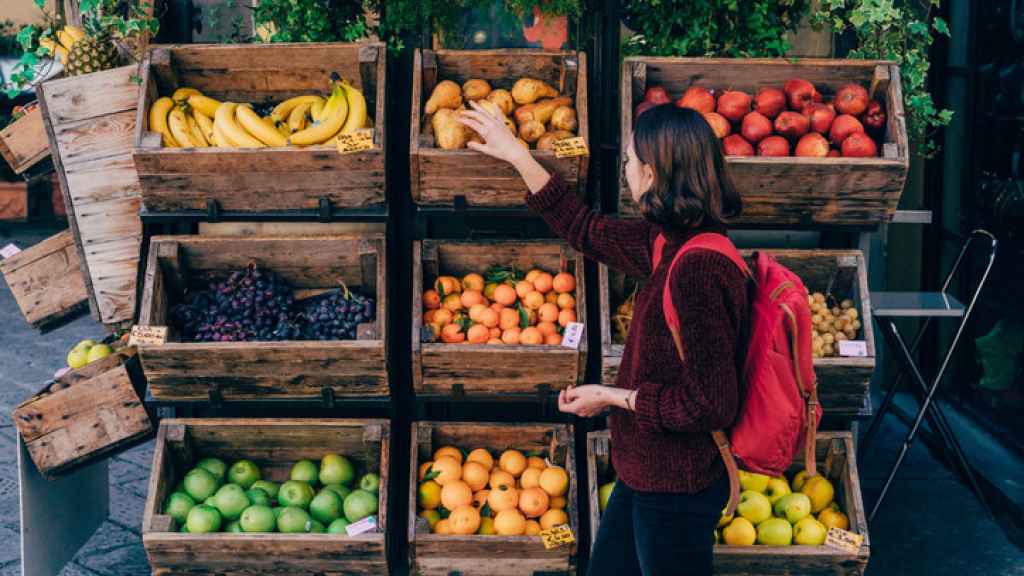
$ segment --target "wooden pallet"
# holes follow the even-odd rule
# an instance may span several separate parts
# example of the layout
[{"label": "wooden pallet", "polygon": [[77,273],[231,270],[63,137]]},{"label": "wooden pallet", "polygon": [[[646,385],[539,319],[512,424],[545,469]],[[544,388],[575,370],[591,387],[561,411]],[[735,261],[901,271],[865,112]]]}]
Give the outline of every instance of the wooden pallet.
[{"label": "wooden pallet", "polygon": [[[446,150],[434,147],[433,138],[420,132],[425,119],[422,109],[436,84],[445,79],[461,84],[471,78],[485,79],[495,87],[510,89],[515,81],[522,77],[534,77],[545,81],[565,95],[574,96],[580,134],[589,144],[586,71],[586,56],[584,52],[550,52],[535,50],[505,49],[501,50],[417,50],[415,55],[411,117],[410,154],[411,193],[415,204],[452,206],[457,197],[463,197],[468,206],[489,207],[523,207],[528,190],[515,169],[506,162],[485,156],[473,150]],[[553,152],[533,150],[530,154],[550,171],[560,173],[574,192],[585,193],[589,157],[556,158]]]},{"label": "wooden pallet", "polygon": [[14,409],[12,418],[34,463],[44,477],[52,478],[111,453],[124,450],[149,437],[154,428],[141,399],[145,391],[145,383],[141,376],[134,348],[124,348],[116,353],[66,374]]},{"label": "wooden pallet", "polygon": [[[232,419],[172,419],[162,421],[158,431],[142,527],[143,544],[154,575],[220,574],[226,576],[309,576],[388,573],[387,548],[390,426],[386,420],[344,419],[321,420],[293,419],[288,420],[236,418]],[[300,459],[320,460],[327,453],[341,454],[352,460],[357,470],[380,471],[378,531],[354,536],[327,534],[241,534],[219,533],[194,535],[178,532],[172,518],[162,514],[164,502],[177,483],[201,457],[218,457],[229,463],[242,459],[252,460],[260,469],[263,478],[278,482],[288,480],[291,466]]]},{"label": "wooden pallet", "polygon": [[234,271],[243,270],[251,262],[277,273],[298,290],[315,292],[338,287],[338,281],[376,299],[376,320],[360,328],[360,339],[343,341],[235,342],[181,342],[172,331],[167,344],[140,346],[140,355],[153,399],[183,401],[208,399],[215,396],[225,400],[245,400],[274,398],[315,399],[330,395],[387,398],[389,393],[386,359],[386,256],[384,235],[357,236],[250,237],[238,238],[202,236],[159,236],[151,240],[140,319],[142,325],[168,325],[171,310],[186,290],[205,288],[211,281],[224,279]]},{"label": "wooden pallet", "polygon": [[502,451],[512,448],[526,452],[541,451],[555,464],[566,468],[570,478],[566,509],[573,533],[579,540],[578,519],[578,503],[576,498],[575,447],[572,426],[551,424],[523,424],[414,422],[412,428],[409,491],[409,516],[408,535],[410,572],[423,576],[446,576],[456,573],[465,576],[509,576],[575,573],[576,544],[546,550],[539,536],[514,536],[480,535],[460,536],[431,534],[425,520],[417,518],[418,464],[429,460],[436,449],[448,444],[467,449],[486,448],[496,456]]},{"label": "wooden pallet", "polygon": [[[746,576],[754,574],[769,576],[863,576],[871,554],[866,516],[862,498],[853,437],[850,432],[818,432],[816,450],[819,473],[823,474],[832,482],[836,492],[835,498],[849,518],[851,531],[864,536],[864,540],[857,553],[850,553],[827,546],[805,546],[797,545],[781,547],[716,545],[714,549],[714,574],[728,576]],[[601,484],[615,480],[610,458],[610,440],[608,431],[600,431],[587,434],[587,466],[590,512],[591,548],[595,542],[600,523],[598,491]],[[801,468],[802,461],[794,462],[793,472]]]},{"label": "wooden pallet", "polygon": [[7,259],[0,261],[0,269],[26,321],[34,327],[39,328],[61,321],[79,312],[87,306],[88,294],[73,236],[70,230],[65,230]]},{"label": "wooden pallet", "polygon": [[[385,201],[385,45],[379,43],[320,43],[245,45],[178,45],[153,47],[142,67],[143,85],[138,103],[138,122],[134,137],[134,161],[142,188],[143,204],[150,212],[206,211],[211,201],[224,211],[260,212],[319,208],[321,197],[337,208],[360,208],[382,206]],[[327,93],[331,72],[336,72],[363,91],[374,126],[374,149],[343,155],[331,146],[243,149],[207,148],[162,148],[159,134],[149,131],[148,112],[151,103],[180,87],[191,86],[216,99],[258,104],[278,102],[297,95]]]},{"label": "wooden pallet", "polygon": [[576,277],[576,312],[579,319],[586,318],[586,290],[582,257],[566,245],[556,241],[447,241],[426,240],[414,242],[413,250],[412,344],[413,354],[413,387],[417,395],[460,395],[490,397],[535,396],[581,383],[585,369],[587,348],[585,333],[578,350],[555,346],[452,344],[422,341],[423,311],[422,295],[426,285],[430,287],[439,274],[462,276],[471,272],[482,273],[492,266],[514,266],[523,272],[536,266],[552,273],[568,271]]},{"label": "wooden pallet", "polygon": [[[885,105],[888,119],[879,158],[727,157],[726,162],[733,180],[743,199],[743,213],[733,224],[775,227],[837,225],[874,227],[893,218],[905,183],[909,165],[909,151],[899,67],[891,62],[879,61],[812,59],[723,59],[644,57],[628,57],[622,63],[621,134],[622,147],[630,141],[635,106],[641,101],[648,86],[661,85],[675,98],[690,86],[744,91],[754,95],[760,87],[771,86],[781,88],[788,79],[802,78],[811,82],[827,97],[845,83],[855,82],[864,86]],[[626,184],[624,171],[620,170],[619,214],[633,216],[639,213]]]},{"label": "wooden pallet", "polygon": [[[869,384],[876,365],[875,347],[865,261],[862,253],[857,250],[766,250],[782,264],[800,276],[810,292],[832,292],[838,299],[851,298],[856,304],[862,326],[861,338],[866,342],[867,357],[831,357],[814,359],[814,367],[818,382],[818,395],[825,413],[830,416],[854,417],[870,415]],[[613,339],[612,316],[631,290],[633,280],[603,265],[599,265],[599,291],[602,351],[602,384],[615,385],[624,349],[624,344]],[[749,257],[753,250],[741,250],[745,257]]]},{"label": "wooden pallet", "polygon": [[0,154],[16,174],[21,174],[50,155],[50,145],[44,125],[41,109],[37,106],[22,117],[0,130]]}]

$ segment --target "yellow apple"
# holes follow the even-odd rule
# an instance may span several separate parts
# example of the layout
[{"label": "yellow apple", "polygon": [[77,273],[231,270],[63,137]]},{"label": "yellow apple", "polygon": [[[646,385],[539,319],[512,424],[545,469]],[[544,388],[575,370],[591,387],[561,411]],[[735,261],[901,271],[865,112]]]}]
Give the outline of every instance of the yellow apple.
[{"label": "yellow apple", "polygon": [[791,484],[791,491],[800,491],[807,477],[807,470],[800,470],[793,478]]},{"label": "yellow apple", "polygon": [[792,525],[786,520],[782,518],[772,518],[763,522],[757,526],[757,544],[773,546],[787,546],[792,543],[793,533]]},{"label": "yellow apple", "polygon": [[821,475],[817,475],[808,478],[800,490],[801,493],[805,494],[810,498],[812,506],[812,512],[817,513],[825,509],[834,500],[834,489],[831,483]]},{"label": "yellow apple", "polygon": [[811,500],[807,495],[800,493],[785,495],[777,501],[773,508],[774,516],[784,518],[793,525],[811,514]]},{"label": "yellow apple", "polygon": [[722,537],[725,544],[729,545],[746,546],[753,545],[757,538],[757,532],[751,522],[744,517],[734,518],[731,523],[722,530]]},{"label": "yellow apple", "polygon": [[804,518],[794,525],[793,530],[793,540],[795,544],[817,546],[823,544],[826,538],[827,528],[823,524],[813,517],[809,516]]},{"label": "yellow apple", "polygon": [[772,515],[772,507],[766,496],[758,492],[752,490],[748,490],[741,493],[737,510],[739,515],[756,525],[771,517]]},{"label": "yellow apple", "polygon": [[767,487],[770,479],[767,475],[739,470],[739,479],[742,490],[747,491],[754,491],[763,493]]},{"label": "yellow apple", "polygon": [[88,362],[88,349],[86,348],[79,349],[78,347],[69,352],[66,359],[68,366],[72,369],[77,369],[85,366]]},{"label": "yellow apple", "polygon": [[89,349],[87,357],[87,362],[90,363],[99,360],[112,354],[113,352],[112,348],[105,344],[97,344]]},{"label": "yellow apple", "polygon": [[849,522],[847,516],[843,513],[830,507],[829,507],[820,512],[817,519],[827,528],[839,528],[845,530],[849,530]]},{"label": "yellow apple", "polygon": [[606,509],[608,501],[615,486],[615,481],[602,485],[599,489],[599,508],[602,513]]},{"label": "yellow apple", "polygon": [[775,478],[771,478],[768,483],[765,494],[773,505],[781,498],[791,493],[791,491],[788,483],[784,477],[779,477]]}]

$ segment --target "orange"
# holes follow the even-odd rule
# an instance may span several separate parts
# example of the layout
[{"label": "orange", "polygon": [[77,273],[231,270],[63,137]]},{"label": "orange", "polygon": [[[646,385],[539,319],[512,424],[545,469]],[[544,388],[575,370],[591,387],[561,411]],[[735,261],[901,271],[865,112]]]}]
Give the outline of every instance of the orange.
[{"label": "orange", "polygon": [[454,317],[453,313],[449,310],[445,308],[442,308],[435,311],[433,317],[433,323],[435,326],[442,327],[451,323]]},{"label": "orange", "polygon": [[502,331],[499,327],[491,327],[489,330],[489,338],[498,340],[500,342]]},{"label": "orange", "polygon": [[444,456],[449,456],[457,460],[461,464],[463,461],[463,453],[459,448],[451,445],[445,445],[436,450],[433,455],[434,461]]},{"label": "orange", "polygon": [[544,341],[544,336],[536,327],[530,326],[523,330],[520,335],[520,343],[526,345],[541,345]]},{"label": "orange", "polygon": [[538,315],[541,322],[552,323],[552,324],[558,321],[559,309],[557,305],[549,303],[546,303],[538,308]]},{"label": "orange", "polygon": [[563,293],[557,295],[556,303],[560,309],[574,309],[576,304],[576,300],[572,294]]},{"label": "orange", "polygon": [[481,521],[481,517],[479,511],[469,505],[463,505],[452,510],[448,518],[451,533],[457,535],[467,535],[476,533],[480,527]]},{"label": "orange", "polygon": [[558,295],[556,292],[552,291],[545,294],[545,302],[555,304],[557,303]]},{"label": "orange", "polygon": [[516,290],[512,287],[505,284],[501,284],[496,287],[494,293],[494,300],[499,303],[505,306],[510,306],[516,302],[517,297]]},{"label": "orange", "polygon": [[511,486],[502,484],[497,487],[490,490],[487,501],[488,505],[492,511],[497,512],[505,510],[515,509],[518,504],[518,490]]},{"label": "orange", "polygon": [[478,448],[471,451],[466,458],[466,462],[476,462],[481,464],[490,473],[494,463],[493,458],[489,451],[484,448]]},{"label": "orange", "polygon": [[457,312],[463,308],[461,297],[461,294],[454,293],[450,294],[443,299],[443,306],[453,312]]},{"label": "orange", "polygon": [[494,527],[494,522],[493,518],[487,517],[481,517],[480,527],[477,532],[477,534],[482,535],[495,535],[496,531]]},{"label": "orange", "polygon": [[564,468],[556,466],[544,469],[539,479],[539,484],[541,488],[551,496],[562,496],[568,490],[569,479],[568,475]]},{"label": "orange", "polygon": [[450,456],[443,456],[435,460],[431,468],[433,472],[439,473],[434,479],[437,483],[443,486],[449,482],[460,481],[462,470],[461,464],[454,458]]},{"label": "orange", "polygon": [[465,341],[466,336],[462,331],[461,325],[456,324],[449,324],[442,327],[441,338],[442,342],[447,343],[460,343]]},{"label": "orange", "polygon": [[494,293],[498,285],[499,284],[493,283],[489,283],[484,286],[483,292],[485,297],[489,300],[494,300]]},{"label": "orange", "polygon": [[515,288],[516,295],[520,298],[524,298],[528,294],[535,291],[533,284],[524,280],[516,283]]},{"label": "orange", "polygon": [[550,508],[555,509],[565,509],[567,503],[565,496],[559,496],[550,498]]},{"label": "orange", "polygon": [[571,309],[562,309],[559,314],[558,321],[560,326],[565,327],[569,324],[577,321],[577,319],[575,311]]},{"label": "orange", "polygon": [[538,316],[536,310],[527,308],[523,308],[523,311],[526,313],[528,326],[535,326],[538,322]]},{"label": "orange", "polygon": [[472,305],[469,309],[468,315],[471,320],[475,322],[481,322],[480,317],[481,313],[486,310],[491,310],[487,305],[481,303],[477,303]]},{"label": "orange", "polygon": [[563,339],[562,335],[561,335],[556,332],[545,336],[545,340],[544,344],[549,345],[556,346],[561,344]]},{"label": "orange", "polygon": [[531,467],[528,465],[527,469],[522,474],[519,479],[521,487],[526,489],[539,487],[539,480],[542,470],[537,468]]},{"label": "orange", "polygon": [[424,312],[423,317],[423,325],[429,325],[433,323],[437,310],[431,309]]},{"label": "orange", "polygon": [[443,519],[438,521],[437,521],[433,528],[433,533],[441,535],[447,535],[451,534],[449,519]]},{"label": "orange", "polygon": [[418,473],[418,480],[423,481],[426,475],[430,471],[433,461],[428,461],[423,463],[419,466]]},{"label": "orange", "polygon": [[551,274],[544,272],[536,277],[533,281],[533,285],[538,292],[545,294],[551,291],[553,286],[553,278]]},{"label": "orange", "polygon": [[541,470],[546,469],[547,465],[544,460],[544,459],[538,456],[530,456],[527,461],[528,467],[533,468],[537,468]]},{"label": "orange", "polygon": [[418,489],[418,502],[421,508],[428,510],[436,509],[441,503],[441,494],[442,490],[441,486],[432,480],[428,480],[421,483]]},{"label": "orange", "polygon": [[512,308],[503,308],[500,313],[500,317],[498,326],[503,330],[507,330],[513,328],[518,328],[520,324],[520,316],[517,310]]},{"label": "orange", "polygon": [[553,280],[553,287],[556,292],[561,293],[568,293],[574,291],[576,287],[576,280],[574,276],[566,272],[562,272],[555,276]]},{"label": "orange", "polygon": [[499,468],[515,477],[519,477],[524,472],[527,467],[527,460],[523,453],[517,450],[510,449],[503,452],[499,459]]},{"label": "orange", "polygon": [[502,345],[505,343],[499,338],[495,338],[491,337],[486,343],[486,344],[491,345]]},{"label": "orange", "polygon": [[485,344],[490,338],[490,330],[481,324],[477,324],[472,326],[467,333],[467,339],[469,343],[476,344]]},{"label": "orange", "polygon": [[484,488],[488,484],[490,473],[480,462],[466,462],[462,471],[462,480],[475,492]]},{"label": "orange", "polygon": [[422,298],[424,307],[428,309],[436,309],[440,307],[440,297],[438,292],[434,290],[430,289],[424,292]]},{"label": "orange", "polygon": [[492,490],[501,485],[512,487],[515,487],[515,478],[509,473],[503,470],[498,469],[492,471],[490,476],[489,485]]},{"label": "orange", "polygon": [[475,273],[471,273],[464,276],[462,280],[462,286],[464,290],[473,290],[482,292],[485,288],[485,279],[479,274]]},{"label": "orange", "polygon": [[556,509],[550,509],[542,515],[539,522],[542,530],[547,530],[559,525],[568,524],[568,517],[564,510]]},{"label": "orange", "polygon": [[460,296],[463,308],[470,309],[474,304],[480,304],[489,305],[489,304],[481,292],[476,290],[465,290]]},{"label": "orange", "polygon": [[436,523],[440,520],[440,516],[437,510],[421,510],[418,515],[418,516],[427,520],[430,528],[432,531]]},{"label": "orange", "polygon": [[530,270],[525,276],[525,280],[528,282],[533,283],[537,276],[544,273],[543,270],[537,269],[536,268]]},{"label": "orange", "polygon": [[496,328],[500,321],[500,312],[489,307],[481,311],[480,311],[476,320],[488,328]]},{"label": "orange", "polygon": [[474,494],[473,499],[473,504],[477,509],[482,509],[487,502],[490,490],[480,490]]},{"label": "orange", "polygon": [[539,536],[541,531],[540,523],[535,520],[527,520],[526,523],[524,534],[528,536]]},{"label": "orange", "polygon": [[509,345],[516,345],[520,343],[520,331],[518,327],[514,327],[503,331],[502,338],[502,342]]},{"label": "orange", "polygon": [[473,493],[468,484],[460,479],[443,484],[441,491],[441,505],[450,511],[461,506],[467,506],[472,504],[473,500]]},{"label": "orange", "polygon": [[536,518],[542,516],[549,508],[549,495],[540,488],[534,487],[520,491],[518,506],[521,511],[529,518]]},{"label": "orange", "polygon": [[523,299],[523,304],[527,309],[535,310],[542,306],[545,302],[545,298],[542,293],[535,291],[527,294]]},{"label": "orange", "polygon": [[[557,333],[558,328],[555,321],[539,321],[536,327],[539,331],[546,337],[551,334]],[[557,320],[557,314],[556,316],[556,322]]]},{"label": "orange", "polygon": [[514,509],[509,509],[499,512],[494,519],[494,528],[498,535],[509,536],[521,535],[525,533],[526,527],[526,519],[520,512]]},{"label": "orange", "polygon": [[434,288],[439,294],[446,295],[461,292],[462,288],[459,280],[451,276],[441,276],[435,281]]}]

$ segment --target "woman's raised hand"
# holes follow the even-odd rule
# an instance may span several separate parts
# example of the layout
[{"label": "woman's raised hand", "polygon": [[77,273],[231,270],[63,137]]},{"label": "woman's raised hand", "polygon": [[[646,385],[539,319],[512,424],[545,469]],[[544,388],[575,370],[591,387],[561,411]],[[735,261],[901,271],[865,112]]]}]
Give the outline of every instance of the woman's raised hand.
[{"label": "woman's raised hand", "polygon": [[469,148],[499,159],[515,164],[524,158],[530,156],[529,150],[520,143],[517,137],[505,124],[502,120],[493,116],[475,101],[470,101],[471,110],[462,111],[457,117],[459,121],[479,134],[485,143],[471,141],[467,144]]}]

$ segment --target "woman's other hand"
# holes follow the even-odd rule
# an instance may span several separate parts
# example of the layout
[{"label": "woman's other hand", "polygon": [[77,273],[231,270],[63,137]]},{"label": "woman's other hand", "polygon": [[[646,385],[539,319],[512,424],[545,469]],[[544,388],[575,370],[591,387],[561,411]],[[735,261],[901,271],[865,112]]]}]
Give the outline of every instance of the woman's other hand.
[{"label": "woman's other hand", "polygon": [[628,408],[626,400],[631,391],[602,385],[583,385],[568,388],[561,391],[559,395],[558,406],[560,411],[573,414],[580,417],[594,417],[609,407],[616,406],[624,408]]}]

